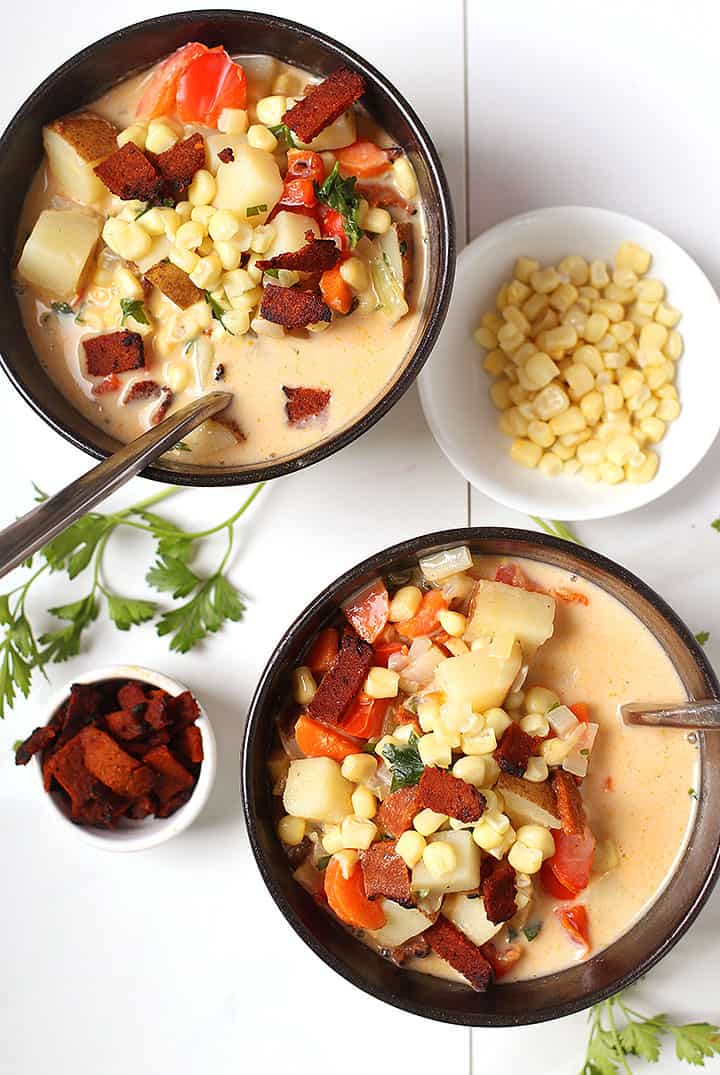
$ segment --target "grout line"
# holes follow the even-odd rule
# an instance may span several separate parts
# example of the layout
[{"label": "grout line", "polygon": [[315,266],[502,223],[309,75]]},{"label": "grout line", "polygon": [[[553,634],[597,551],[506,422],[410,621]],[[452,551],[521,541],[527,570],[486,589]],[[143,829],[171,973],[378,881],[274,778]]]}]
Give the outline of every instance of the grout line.
[{"label": "grout line", "polygon": [[469,1047],[468,1060],[468,1067],[469,1075],[474,1075],[473,1041],[473,1033],[472,1028],[468,1028],[468,1043]]},{"label": "grout line", "polygon": [[[463,156],[464,166],[464,244],[468,243],[470,239],[470,178],[469,125],[469,84],[468,25],[468,0],[462,0],[463,67],[463,98],[464,120],[463,126],[464,140],[464,152]],[[472,507],[472,487],[468,481],[466,506],[468,527],[472,525],[471,511]],[[472,1031],[470,1031],[470,1075],[472,1075]]]}]

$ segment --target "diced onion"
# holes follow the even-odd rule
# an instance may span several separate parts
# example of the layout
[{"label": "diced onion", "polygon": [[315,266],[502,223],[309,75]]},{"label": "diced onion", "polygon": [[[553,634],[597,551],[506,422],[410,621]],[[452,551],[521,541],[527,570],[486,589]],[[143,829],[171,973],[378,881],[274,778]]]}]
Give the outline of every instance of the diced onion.
[{"label": "diced onion", "polygon": [[383,252],[377,257],[373,258],[370,264],[372,282],[379,303],[385,316],[394,324],[408,313],[408,306],[405,300],[402,286],[387,254]]},{"label": "diced onion", "polygon": [[527,664],[523,664],[519,670],[508,692],[510,694],[521,690],[527,678],[529,667]]},{"label": "diced onion", "polygon": [[564,770],[576,776],[583,777],[587,775],[590,754],[600,726],[593,723],[580,724],[571,739],[572,748],[564,760],[562,766]]},{"label": "diced onion", "polygon": [[410,656],[399,651],[390,655],[388,659],[388,663],[387,667],[392,671],[399,672],[403,670],[408,664],[410,660]]},{"label": "diced onion", "polygon": [[578,727],[579,723],[573,712],[566,705],[560,705],[550,710],[546,715],[548,722],[559,738],[568,739]]},{"label": "diced onion", "polygon": [[432,640],[425,636],[421,636],[414,639],[410,647],[408,656],[410,663],[414,661],[420,656],[430,650],[432,646]]},{"label": "diced onion", "polygon": [[431,644],[429,649],[413,660],[401,671],[399,685],[401,690],[411,693],[429,684],[433,679],[437,666],[446,658],[441,650]]},{"label": "diced onion", "polygon": [[287,756],[292,760],[297,760],[305,757],[304,753],[300,750],[294,735],[294,730],[291,732],[284,728],[282,722],[278,723],[278,733],[282,747]]},{"label": "diced onion", "polygon": [[434,582],[442,580],[450,576],[465,571],[473,566],[473,562],[469,549],[466,545],[441,551],[419,560],[419,565],[424,577],[429,581]]}]

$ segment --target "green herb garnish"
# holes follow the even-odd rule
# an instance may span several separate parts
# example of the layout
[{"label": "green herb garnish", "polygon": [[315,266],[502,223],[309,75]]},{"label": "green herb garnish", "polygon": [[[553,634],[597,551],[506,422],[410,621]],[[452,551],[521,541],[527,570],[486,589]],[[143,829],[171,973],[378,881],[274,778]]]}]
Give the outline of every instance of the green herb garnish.
[{"label": "green herb garnish", "polygon": [[131,317],[139,324],[150,325],[142,300],[127,298],[120,298],[120,305],[122,314],[121,321],[121,325],[125,324],[126,318]]},{"label": "green herb garnish", "polygon": [[[138,213],[134,219],[136,221],[142,217],[152,209],[158,207],[157,205],[152,203],[147,205]],[[175,202],[170,198],[163,198],[160,203],[161,207],[174,208]]]},{"label": "green herb garnish", "polygon": [[22,746],[23,740],[16,740],[13,744],[12,749],[14,753],[17,753],[18,749]]},{"label": "green herb garnish", "polygon": [[424,768],[417,746],[418,739],[414,732],[410,734],[407,747],[399,747],[392,744],[387,744],[382,751],[383,756],[392,770],[391,793],[403,787],[415,785],[420,781]]},{"label": "green herb garnish", "polygon": [[280,144],[284,143],[284,147],[287,149],[297,148],[297,144],[293,132],[285,122],[268,127]]},{"label": "green herb garnish", "polygon": [[[234,526],[263,487],[259,484],[244,502],[227,520],[203,530],[189,531],[150,510],[154,505],[179,491],[170,487],[121,511],[107,514],[88,512],[41,549],[44,562],[10,592],[0,595],[0,624],[5,634],[0,640],[0,718],[13,707],[18,693],[29,696],[33,672],[39,670],[45,677],[47,664],[62,662],[79,653],[84,634],[105,606],[111,622],[121,631],[154,619],[160,610],[154,601],[127,597],[111,590],[104,576],[108,541],[121,526],[148,533],[156,543],[156,562],[146,575],[148,583],[155,589],[176,599],[191,599],[160,614],[155,627],[159,636],[171,635],[170,648],[184,653],[229,621],[241,620],[245,607],[241,594],[224,575],[232,553]],[[38,580],[48,573],[64,573],[71,582],[89,570],[88,586],[80,597],[47,610],[61,625],[40,634],[27,609],[28,595],[36,592]],[[208,576],[200,575],[190,566],[199,541],[225,531],[227,546],[216,570]],[[38,490],[39,499],[46,496]]]},{"label": "green herb garnish", "polygon": [[75,312],[70,304],[66,302],[51,302],[51,309],[56,313],[62,315],[71,315]]},{"label": "green herb garnish", "polygon": [[250,206],[246,209],[246,217],[253,217],[267,211],[268,207],[266,203],[261,203],[261,204]]},{"label": "green herb garnish", "polygon": [[716,531],[720,531],[720,517],[719,517],[714,520],[713,520],[711,524],[712,528],[716,530]]},{"label": "green herb garnish", "polygon": [[557,537],[575,544],[585,545],[570,529],[565,523],[557,520],[544,520],[538,517],[530,515],[530,517],[543,531],[552,536]]},{"label": "green herb garnish", "polygon": [[534,941],[542,930],[542,922],[538,920],[538,922],[526,925],[523,929],[523,932],[528,942]]},{"label": "green herb garnish", "polygon": [[703,647],[708,641],[710,637],[710,632],[706,630],[698,632],[695,636],[696,641]]},{"label": "green herb garnish", "polygon": [[274,269],[265,269],[264,271],[265,275],[270,277],[274,279],[279,279],[279,269]]},{"label": "green herb garnish", "polygon": [[318,200],[322,202],[342,215],[344,228],[349,242],[350,247],[354,247],[363,234],[358,221],[360,197],[355,191],[356,177],[352,176],[344,178],[340,175],[338,162],[321,185],[315,184],[315,192]]},{"label": "green herb garnish", "polygon": [[698,799],[698,796],[696,791],[695,788],[691,787],[688,790],[688,796],[696,800]]},{"label": "green herb garnish", "polygon": [[172,450],[176,451],[187,452],[192,452],[192,448],[183,441],[179,441],[176,445],[175,444]]},{"label": "green herb garnish", "polygon": [[329,863],[331,856],[329,855],[325,855],[320,857],[319,857],[315,864],[317,869],[321,871],[326,869]]},{"label": "green herb garnish", "polygon": [[618,1075],[621,1071],[628,1075],[633,1075],[627,1057],[635,1056],[653,1063],[659,1060],[664,1036],[670,1034],[674,1039],[677,1058],[693,1065],[704,1066],[706,1059],[720,1054],[720,1027],[707,1022],[673,1024],[664,1013],[648,1017],[627,1006],[622,999],[622,992],[594,1006],[591,1010],[591,1027],[586,1056],[581,1075]]},{"label": "green herb garnish", "polygon": [[402,258],[407,252],[407,243],[405,240],[401,240],[399,244],[399,251]]},{"label": "green herb garnish", "polygon": [[224,316],[227,312],[214,298],[209,291],[205,291],[205,301],[209,304],[213,318],[218,320],[226,332],[230,335],[236,335],[226,327],[224,320]]}]

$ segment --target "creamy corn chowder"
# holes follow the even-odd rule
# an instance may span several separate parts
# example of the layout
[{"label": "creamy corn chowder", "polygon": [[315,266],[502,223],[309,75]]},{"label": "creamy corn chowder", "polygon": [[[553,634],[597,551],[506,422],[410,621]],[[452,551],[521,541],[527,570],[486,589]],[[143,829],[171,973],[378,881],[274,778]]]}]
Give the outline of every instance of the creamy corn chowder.
[{"label": "creamy corn chowder", "polygon": [[648,630],[619,602],[586,580],[537,562],[510,563],[489,556],[474,560],[463,546],[425,559],[408,577],[379,580],[346,604],[336,624],[320,632],[293,675],[293,697],[278,717],[279,742],[269,762],[279,833],[299,883],[356,935],[398,965],[467,983],[481,992],[493,982],[525,979],[561,970],[602,950],[627,930],[660,894],[682,853],[694,815],[697,749],[680,730],[624,727],[617,709],[623,701],[680,701],[686,696],[672,662]]},{"label": "creamy corn chowder", "polygon": [[423,285],[423,220],[414,172],[406,156],[356,103],[365,89],[361,76],[344,68],[324,80],[265,56],[231,60],[224,49],[189,43],[145,74],[124,81],[79,113],[60,118],[44,130],[45,157],[28,193],[18,231],[17,285],[22,316],[37,356],[63,394],[90,420],[124,443],[214,386],[232,391],[235,401],[219,419],[207,422],[174,450],[190,462],[232,466],[292,455],[332,435],[369,409],[400,370],[418,329],[417,300]]}]

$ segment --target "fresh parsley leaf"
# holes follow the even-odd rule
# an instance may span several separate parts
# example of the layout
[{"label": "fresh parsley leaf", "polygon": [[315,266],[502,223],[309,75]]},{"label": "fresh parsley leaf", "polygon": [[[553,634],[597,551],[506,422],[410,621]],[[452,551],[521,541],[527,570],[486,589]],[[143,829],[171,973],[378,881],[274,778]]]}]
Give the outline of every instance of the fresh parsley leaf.
[{"label": "fresh parsley leaf", "polygon": [[127,631],[133,626],[149,621],[154,617],[157,607],[154,603],[145,600],[128,598],[106,592],[108,607],[108,613],[115,626],[122,631]]},{"label": "fresh parsley leaf", "polygon": [[326,869],[329,863],[331,856],[329,855],[325,855],[320,857],[319,857],[315,865],[317,869],[322,871]]},{"label": "fresh parsley leaf", "polygon": [[71,315],[75,312],[70,304],[66,302],[51,302],[51,309],[56,313],[62,315]]},{"label": "fresh parsley leaf", "polygon": [[32,480],[31,484],[36,494],[34,498],[35,502],[41,503],[49,499],[49,495],[43,490]]},{"label": "fresh parsley leaf", "polygon": [[5,625],[10,624],[14,621],[10,609],[10,595],[5,594],[0,596],[0,625]]},{"label": "fresh parsley leaf", "polygon": [[713,520],[711,524],[712,528],[716,530],[716,531],[720,531],[720,517],[719,517],[714,520]]},{"label": "fresh parsley leaf", "polygon": [[112,527],[111,519],[98,513],[89,513],[79,519],[45,546],[42,551],[51,571],[66,570],[70,579],[75,578],[89,563],[99,543]]},{"label": "fresh parsley leaf", "polygon": [[50,613],[61,620],[68,621],[67,625],[42,635],[39,640],[40,644],[45,647],[41,655],[44,662],[50,661],[61,663],[80,653],[81,634],[98,616],[98,607],[93,590],[88,595],[76,602],[50,609]]},{"label": "fresh parsley leaf", "polygon": [[523,928],[523,932],[528,942],[534,941],[542,930],[543,921],[537,921],[537,922],[528,924]]},{"label": "fresh parsley leaf", "polygon": [[146,511],[142,511],[139,516],[149,525],[151,534],[157,541],[157,555],[161,557],[168,556],[185,562],[189,560],[192,551],[193,537],[173,523],[154,513]]},{"label": "fresh parsley leaf", "polygon": [[184,597],[191,593],[201,582],[200,578],[192,571],[182,559],[168,555],[161,555],[147,573],[146,580],[152,587],[162,592],[171,593],[174,598]]},{"label": "fresh parsley leaf", "polygon": [[[228,329],[223,319],[226,312],[223,308],[213,297],[209,291],[205,291],[205,299],[210,307],[213,318],[217,319],[225,330],[230,335],[236,335]],[[252,215],[249,210],[248,211],[248,215]]]},{"label": "fresh parsley leaf", "polygon": [[18,753],[17,752],[22,745],[23,741],[24,740],[16,740],[13,744],[12,749],[14,753]]},{"label": "fresh parsley leaf", "polygon": [[693,1065],[704,1066],[705,1059],[720,1054],[720,1028],[706,1022],[667,1027],[675,1038],[677,1058]]},{"label": "fresh parsley leaf", "polygon": [[610,1031],[599,1028],[588,1046],[586,1062],[583,1071],[590,1075],[618,1075],[618,1065],[622,1063],[623,1053],[617,1047],[614,1037]]},{"label": "fresh parsley leaf", "polygon": [[142,301],[137,299],[127,298],[120,298],[120,305],[122,313],[121,325],[125,324],[126,318],[131,317],[140,324],[149,325],[149,321]]},{"label": "fresh parsley leaf", "polygon": [[415,734],[411,733],[407,746],[403,747],[387,744],[382,751],[383,756],[392,770],[391,792],[395,792],[399,788],[416,785],[420,780],[424,769],[424,765],[420,757],[417,745],[418,739]]},{"label": "fresh parsley leaf", "polygon": [[179,441],[173,448],[174,451],[187,452],[192,452],[192,448],[183,441]]},{"label": "fresh parsley leaf", "polygon": [[692,787],[691,786],[688,790],[688,796],[696,800],[698,799],[698,797],[696,789]]},{"label": "fresh parsley leaf", "polygon": [[703,647],[708,641],[710,637],[710,632],[706,630],[698,632],[695,636],[696,641]]},{"label": "fresh parsley leaf", "polygon": [[661,1035],[664,1031],[666,1026],[665,1016],[657,1016],[653,1018],[630,1022],[620,1030],[618,1035],[621,1046],[625,1053],[635,1055],[651,1062],[657,1062],[661,1048]]},{"label": "fresh parsley leaf", "polygon": [[321,185],[315,184],[316,197],[322,202],[341,214],[343,218],[343,225],[351,248],[355,246],[362,234],[358,219],[360,198],[355,189],[356,183],[356,177],[352,176],[344,178],[340,175],[338,162]]},{"label": "fresh parsley leaf", "polygon": [[285,122],[268,127],[280,144],[284,143],[285,148],[289,149],[298,147],[293,132]]},{"label": "fresh parsley leaf", "polygon": [[261,214],[268,211],[268,206],[265,202],[257,205],[247,207],[246,212],[246,217],[253,217]]},{"label": "fresh parsley leaf", "polygon": [[189,602],[161,616],[157,629],[158,635],[163,636],[171,634],[170,649],[182,653],[187,652],[220,628],[226,620],[239,621],[244,614],[245,606],[237,590],[222,575],[216,574],[205,580]]},{"label": "fresh parsley leaf", "polygon": [[264,274],[274,279],[279,279],[279,269],[274,269],[270,268],[264,270]]}]

